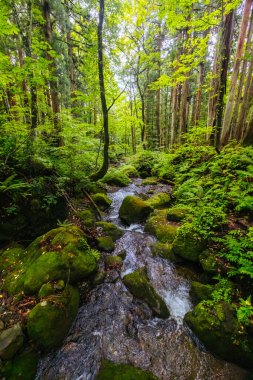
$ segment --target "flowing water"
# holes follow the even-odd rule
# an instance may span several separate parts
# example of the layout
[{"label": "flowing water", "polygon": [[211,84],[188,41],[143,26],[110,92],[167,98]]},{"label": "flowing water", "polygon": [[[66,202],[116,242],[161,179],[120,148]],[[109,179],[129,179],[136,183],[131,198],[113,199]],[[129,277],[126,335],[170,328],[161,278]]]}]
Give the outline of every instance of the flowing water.
[{"label": "flowing water", "polygon": [[[75,322],[68,336],[60,350],[45,357],[41,360],[36,379],[47,380],[94,380],[98,371],[103,358],[119,363],[130,363],[136,366],[152,372],[162,380],[240,380],[244,378],[245,372],[236,366],[217,359],[207,352],[190,330],[183,323],[183,316],[193,308],[189,294],[189,282],[179,274],[174,266],[166,260],[152,256],[150,246],[156,239],[145,233],[142,225],[133,224],[129,227],[122,225],[118,217],[119,208],[125,196],[140,193],[145,193],[151,189],[156,192],[168,191],[169,187],[159,186],[141,186],[141,182],[137,180],[129,186],[109,194],[112,200],[111,211],[106,219],[122,227],[125,233],[117,242],[113,255],[125,250],[126,254],[121,273],[113,270],[108,273],[104,283],[92,290],[88,302],[80,308]],[[143,303],[135,299],[127,290],[121,281],[121,277],[142,266],[146,266],[149,278],[156,290],[165,301],[170,311],[170,318],[164,320],[153,317],[149,308]]]}]

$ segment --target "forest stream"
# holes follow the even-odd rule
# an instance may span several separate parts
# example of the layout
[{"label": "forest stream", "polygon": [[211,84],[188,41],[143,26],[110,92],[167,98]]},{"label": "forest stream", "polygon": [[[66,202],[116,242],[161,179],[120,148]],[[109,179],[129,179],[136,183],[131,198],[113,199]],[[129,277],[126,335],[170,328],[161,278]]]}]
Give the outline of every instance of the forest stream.
[{"label": "forest stream", "polygon": [[[76,319],[61,349],[41,359],[38,369],[36,379],[46,380],[53,379],[91,380],[95,379],[100,367],[102,358],[118,363],[130,363],[135,366],[150,371],[159,378],[163,380],[191,380],[239,380],[244,378],[245,371],[234,365],[218,359],[206,351],[201,343],[183,322],[184,315],[194,307],[189,294],[190,284],[188,280],[180,274],[175,265],[166,260],[152,255],[149,245],[157,239],[145,232],[142,224],[133,224],[127,227],[123,225],[118,216],[120,206],[124,198],[128,195],[147,193],[151,188],[154,193],[171,190],[168,185],[157,185],[141,186],[141,180],[137,179],[127,187],[109,193],[112,203],[109,213],[105,219],[114,223],[125,230],[123,236],[117,240],[113,255],[117,255],[124,250],[126,254],[121,271],[114,270],[108,271],[104,282],[93,289],[87,303],[80,308]],[[130,294],[120,279],[124,276],[143,266],[146,266],[149,279],[157,292],[164,300],[170,311],[170,317],[166,319],[153,318],[150,308]]]}]

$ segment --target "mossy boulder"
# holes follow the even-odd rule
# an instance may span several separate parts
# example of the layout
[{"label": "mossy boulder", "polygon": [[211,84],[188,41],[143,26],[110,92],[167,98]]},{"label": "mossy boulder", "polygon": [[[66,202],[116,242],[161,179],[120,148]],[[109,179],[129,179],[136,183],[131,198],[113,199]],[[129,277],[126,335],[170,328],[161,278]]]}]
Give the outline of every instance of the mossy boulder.
[{"label": "mossy boulder", "polygon": [[94,226],[94,225],[96,221],[96,216],[94,211],[92,210],[90,210],[86,209],[88,210],[83,210],[78,213],[78,216],[81,220],[84,225],[85,226],[89,228]]},{"label": "mossy boulder", "polygon": [[96,241],[98,249],[102,251],[111,252],[115,249],[115,244],[111,237],[103,236],[96,238]]},{"label": "mossy boulder", "polygon": [[154,314],[162,318],[167,318],[170,314],[168,309],[163,299],[156,292],[150,282],[145,269],[144,267],[124,276],[123,278],[123,282],[130,292],[137,298],[143,301],[153,310]]},{"label": "mossy boulder", "polygon": [[4,250],[0,250],[0,267],[3,274],[19,266],[22,262],[25,256],[25,252],[24,248],[20,245],[19,244],[15,244],[15,245],[9,247]]},{"label": "mossy boulder", "polygon": [[190,294],[193,299],[195,302],[199,302],[205,300],[207,300],[211,298],[211,295],[214,289],[213,286],[212,286],[208,284],[203,284],[197,281],[192,281],[191,285]]},{"label": "mossy boulder", "polygon": [[121,187],[125,187],[129,185],[131,181],[127,175],[121,171],[117,170],[111,170],[105,175],[101,181],[109,185]]},{"label": "mossy boulder", "polygon": [[171,244],[156,242],[151,245],[151,249],[152,253],[154,256],[158,256],[168,260],[172,262],[174,262],[178,261],[178,260],[173,251],[172,244]]},{"label": "mossy boulder", "polygon": [[43,284],[40,289],[38,294],[39,298],[43,298],[46,297],[55,293],[55,291],[52,284],[48,283],[44,284]]},{"label": "mossy boulder", "polygon": [[158,183],[158,179],[155,177],[149,177],[142,180],[142,185],[146,186],[147,185],[156,185]]},{"label": "mossy boulder", "polygon": [[145,231],[149,233],[154,235],[161,243],[172,243],[175,237],[177,232],[178,226],[175,225],[168,222],[166,216],[166,210],[156,210],[148,219],[145,225]]},{"label": "mossy boulder", "polygon": [[156,194],[148,199],[146,202],[148,204],[155,209],[164,208],[169,206],[171,199],[169,194],[165,193],[158,193],[160,194]]},{"label": "mossy boulder", "polygon": [[11,327],[0,332],[0,358],[6,360],[11,359],[20,349],[23,345],[24,340],[24,336],[19,322]]},{"label": "mossy boulder", "polygon": [[10,380],[34,380],[36,375],[38,362],[39,361],[39,357],[38,353],[30,349],[28,349],[23,352],[17,355],[13,360],[6,363],[3,370],[3,374],[5,379]]},{"label": "mossy boulder", "polygon": [[123,201],[119,210],[119,215],[122,220],[128,224],[145,221],[150,214],[153,210],[153,208],[144,201],[141,199],[135,196],[127,196]]},{"label": "mossy boulder", "polygon": [[195,262],[199,262],[200,255],[206,247],[206,243],[199,234],[195,232],[191,225],[183,226],[178,229],[175,239],[173,242],[173,250],[175,254],[189,261]]},{"label": "mossy boulder", "polygon": [[185,207],[179,207],[175,206],[171,208],[167,211],[167,218],[169,221],[178,222],[182,221],[189,213],[189,209],[188,209]]},{"label": "mossy boulder", "polygon": [[201,253],[199,257],[199,261],[204,271],[211,274],[215,275],[217,272],[219,268],[219,264],[217,256],[214,254],[213,254],[207,250],[205,250],[205,251]]},{"label": "mossy boulder", "polygon": [[59,346],[68,332],[74,320],[78,310],[79,300],[79,292],[71,286],[67,286],[63,292],[56,295],[49,296],[49,297],[36,305],[31,311],[28,316],[27,329],[29,337],[37,346],[45,351],[48,351]]},{"label": "mossy boulder", "polygon": [[105,268],[108,269],[121,268],[123,261],[121,257],[114,255],[116,256],[107,256],[105,259]]},{"label": "mossy boulder", "polygon": [[112,201],[106,194],[100,193],[99,193],[92,195],[92,197],[93,200],[100,209],[104,211],[105,210],[109,208],[112,202]]},{"label": "mossy boulder", "polygon": [[120,238],[121,238],[123,234],[123,230],[118,227],[112,223],[108,222],[100,221],[96,223],[96,227],[98,227],[102,228],[103,234],[107,236],[111,237],[114,242]]},{"label": "mossy boulder", "polygon": [[118,364],[105,360],[102,363],[100,370],[97,376],[96,375],[96,380],[160,380],[150,372],[149,371],[145,371],[139,368],[137,368],[129,364]]},{"label": "mossy boulder", "polygon": [[122,173],[126,175],[131,178],[137,178],[139,175],[138,171],[134,166],[130,165],[124,165],[122,166],[118,169],[121,173]]},{"label": "mossy boulder", "polygon": [[236,311],[233,305],[223,302],[221,302],[214,304],[208,301],[203,301],[194,308],[194,310],[186,314],[185,321],[197,336],[204,344],[208,349],[225,360],[250,369],[253,369],[253,339],[246,335],[244,335],[242,331],[236,315]]},{"label": "mossy boulder", "polygon": [[44,284],[54,280],[67,280],[71,283],[75,283],[86,278],[95,273],[98,267],[96,259],[86,240],[85,236],[79,228],[74,226],[58,228],[50,231],[46,234],[38,238],[27,248],[23,262],[6,276],[4,283],[4,289],[11,294],[16,294],[21,291],[25,291],[28,294],[36,294]]}]

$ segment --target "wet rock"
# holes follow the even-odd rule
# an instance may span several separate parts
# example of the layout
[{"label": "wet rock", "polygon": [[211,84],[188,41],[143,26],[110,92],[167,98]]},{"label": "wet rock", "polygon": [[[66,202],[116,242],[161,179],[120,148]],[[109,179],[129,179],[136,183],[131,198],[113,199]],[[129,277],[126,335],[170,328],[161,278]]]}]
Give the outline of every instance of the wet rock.
[{"label": "wet rock", "polygon": [[156,210],[148,219],[145,225],[145,231],[152,234],[162,243],[172,243],[175,237],[177,232],[178,226],[172,224],[167,221],[166,214],[167,216],[166,210]]},{"label": "wet rock", "polygon": [[206,346],[211,351],[223,359],[237,364],[243,367],[251,369],[253,368],[253,339],[248,336],[243,334],[236,316],[235,308],[230,304],[224,302],[220,302],[215,304],[205,301],[203,301],[197,305],[194,310],[186,314],[185,319],[186,322],[193,331]]},{"label": "wet rock", "polygon": [[23,290],[28,294],[36,294],[43,284],[47,283],[52,280],[67,280],[71,283],[75,283],[86,278],[97,271],[98,266],[96,258],[88,245],[84,233],[77,227],[71,226],[54,229],[50,231],[46,234],[36,239],[27,249],[24,261],[8,275],[5,277],[4,288],[11,294],[16,294]]},{"label": "wet rock", "polygon": [[50,350],[59,346],[69,330],[74,320],[78,310],[79,300],[79,294],[77,290],[68,285],[62,293],[48,297],[48,299],[41,302],[34,307],[29,314],[27,324],[29,338],[39,347],[46,351]]},{"label": "wet rock", "polygon": [[124,250],[122,250],[116,254],[120,257],[121,257],[122,261],[123,260],[125,259],[127,255],[127,251],[123,249]]},{"label": "wet rock", "polygon": [[146,202],[148,204],[155,209],[164,208],[169,206],[171,199],[169,194],[165,193],[158,193],[148,199]]},{"label": "wet rock", "polygon": [[167,212],[167,218],[169,221],[178,222],[182,221],[189,213],[189,209],[183,207],[179,207],[175,206],[176,207],[170,208]]},{"label": "wet rock", "polygon": [[145,221],[146,219],[153,210],[153,208],[146,203],[146,202],[139,198],[135,196],[127,196],[123,201],[121,206],[119,210],[119,215],[122,220],[128,224]]},{"label": "wet rock", "polygon": [[157,242],[153,244],[152,243],[151,248],[152,254],[155,256],[159,256],[172,262],[174,262],[178,261],[178,259],[175,255],[173,251],[172,244],[169,244]]},{"label": "wet rock", "polygon": [[122,265],[123,262],[121,257],[117,256],[107,256],[105,259],[105,268],[108,269],[118,268],[120,269]]},{"label": "wet rock", "polygon": [[96,223],[96,227],[101,227],[105,235],[111,237],[114,242],[120,238],[123,234],[123,230],[118,227],[112,223],[108,222],[100,221]]},{"label": "wet rock", "polygon": [[195,281],[192,281],[191,285],[190,294],[195,301],[198,302],[210,299],[212,293],[214,289],[213,286],[207,284],[203,284],[199,282]]},{"label": "wet rock", "polygon": [[145,268],[140,268],[132,273],[128,274],[123,277],[123,282],[132,294],[139,299],[147,303],[149,307],[153,310],[156,315],[162,318],[166,318],[169,317],[169,311],[165,303],[162,298],[158,295],[152,286],[147,276]]},{"label": "wet rock", "polygon": [[105,281],[107,283],[116,283],[116,282],[119,278],[119,271],[114,269],[112,270],[110,270],[107,275]]},{"label": "wet rock", "polygon": [[133,379],[136,380],[160,380],[150,372],[149,371],[145,371],[139,368],[134,367],[133,365],[127,364],[118,364],[110,362],[111,361],[104,360],[102,363],[100,370],[96,378],[96,380],[129,380]]},{"label": "wet rock", "polygon": [[114,242],[111,237],[106,237],[103,236],[96,238],[96,241],[98,249],[103,250],[101,251],[111,252],[115,249],[115,245]]},{"label": "wet rock", "polygon": [[100,270],[95,276],[92,282],[92,287],[95,287],[103,283],[105,279],[106,275],[106,271],[102,270]]},{"label": "wet rock", "polygon": [[106,194],[100,193],[99,193],[92,195],[92,197],[93,200],[100,209],[104,211],[105,210],[111,206],[112,201]]},{"label": "wet rock", "polygon": [[18,323],[13,326],[7,329],[0,332],[0,358],[5,359],[3,360],[11,359],[19,350],[23,345],[24,337],[21,327],[19,323]]},{"label": "wet rock", "polygon": [[7,363],[4,369],[4,377],[9,380],[18,380],[16,379],[25,380],[34,380],[36,375],[37,365],[39,360],[39,356],[37,352],[30,350],[32,349],[27,349],[27,350],[16,356],[12,361]]},{"label": "wet rock", "polygon": [[185,226],[180,227],[177,232],[175,239],[173,242],[173,250],[175,254],[187,260],[195,262],[199,262],[199,257],[201,253],[202,253],[206,246],[206,242],[196,233],[190,225],[185,228]]}]

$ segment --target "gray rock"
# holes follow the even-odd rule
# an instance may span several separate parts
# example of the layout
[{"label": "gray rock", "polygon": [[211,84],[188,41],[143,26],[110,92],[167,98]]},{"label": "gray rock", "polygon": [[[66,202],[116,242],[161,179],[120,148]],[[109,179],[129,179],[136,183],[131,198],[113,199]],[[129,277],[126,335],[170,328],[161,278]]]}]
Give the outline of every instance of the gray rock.
[{"label": "gray rock", "polygon": [[5,330],[1,331],[0,336],[0,357],[5,360],[10,359],[16,354],[18,350],[22,347],[24,339],[23,333],[21,327],[19,323],[18,323],[13,326]]}]

